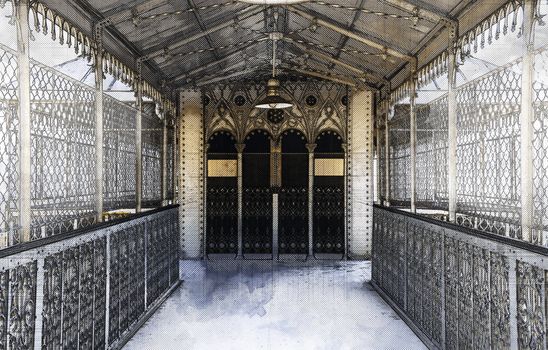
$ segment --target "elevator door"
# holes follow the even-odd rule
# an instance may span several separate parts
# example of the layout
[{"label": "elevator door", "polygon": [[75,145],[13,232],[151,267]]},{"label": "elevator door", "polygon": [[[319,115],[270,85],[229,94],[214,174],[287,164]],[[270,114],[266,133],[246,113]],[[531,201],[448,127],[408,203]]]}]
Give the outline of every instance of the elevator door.
[{"label": "elevator door", "polygon": [[260,130],[255,130],[246,136],[242,167],[243,172],[242,205],[242,229],[243,251],[244,256],[249,256],[255,254],[272,254],[273,205],[272,193],[270,183],[270,158],[271,140],[270,136],[266,131]]},{"label": "elevator door", "polygon": [[306,140],[304,136],[301,132],[294,130],[288,130],[282,134],[281,143],[281,149],[282,153],[281,162],[281,184],[278,197],[278,241],[280,254],[307,254],[308,250],[308,178],[309,174],[308,153],[306,146]]},{"label": "elevator door", "polygon": [[344,174],[345,162],[341,136],[334,132],[327,131],[320,134],[316,140],[314,173],[313,228],[313,240],[314,254],[333,254],[342,258],[345,252],[345,210],[344,193],[345,183]]},{"label": "elevator door", "polygon": [[238,234],[237,228],[238,222],[238,213],[237,208],[238,204],[237,185],[237,156],[234,137],[230,134],[226,132],[217,132],[209,139],[207,157],[207,186],[206,209],[206,246],[208,254],[237,254]]}]

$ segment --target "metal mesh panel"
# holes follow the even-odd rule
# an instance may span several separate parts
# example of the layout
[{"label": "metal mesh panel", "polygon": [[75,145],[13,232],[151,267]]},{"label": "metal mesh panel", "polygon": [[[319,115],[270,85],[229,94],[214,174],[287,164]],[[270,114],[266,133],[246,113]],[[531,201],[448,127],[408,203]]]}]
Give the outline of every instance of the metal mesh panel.
[{"label": "metal mesh panel", "polygon": [[521,62],[513,63],[495,70],[463,86],[457,90],[458,113],[457,118],[457,202],[458,222],[463,225],[494,233],[509,235],[513,237],[519,236],[520,214],[520,129],[519,121],[521,90]]},{"label": "metal mesh panel", "polygon": [[417,107],[416,115],[417,125],[417,160],[416,173],[417,185],[416,189],[417,199],[417,206],[424,207],[442,209],[447,209],[448,198],[447,187],[447,141],[448,137],[447,126],[447,97],[445,96],[428,103]]},{"label": "metal mesh panel", "polygon": [[136,140],[135,127],[137,110],[125,104],[105,95],[104,104],[104,206],[104,210],[110,210],[120,208],[131,208],[135,206],[136,197],[135,193],[136,187],[135,176],[136,178]]},{"label": "metal mesh panel", "polygon": [[0,45],[0,161],[0,172],[2,175],[0,178],[0,236],[2,241],[1,245],[18,243],[18,236],[16,232],[17,226],[19,192],[17,184],[19,177],[19,147],[17,146],[19,142],[19,119],[17,105],[17,90],[18,86],[17,77],[17,62],[13,53]]},{"label": "metal mesh panel", "polygon": [[534,173],[534,222],[533,235],[534,239],[542,238],[542,242],[546,245],[548,240],[548,140],[548,82],[548,51],[546,47],[537,53],[535,58],[534,97],[534,137],[533,141]]},{"label": "metal mesh panel", "polygon": [[389,123],[390,153],[390,185],[391,203],[395,205],[409,205],[411,197],[410,176],[410,134],[409,105],[395,105],[395,115]]},{"label": "metal mesh panel", "polygon": [[95,173],[95,126],[94,91],[87,86],[35,62],[31,62],[31,95],[32,173],[31,212],[32,218],[31,237],[34,239],[68,231],[77,227],[88,226],[94,223],[96,215],[94,211]]},{"label": "metal mesh panel", "polygon": [[162,149],[163,127],[163,122],[155,115],[143,113],[142,145],[143,165],[143,205],[148,206],[157,206],[162,198],[161,190],[162,168]]}]

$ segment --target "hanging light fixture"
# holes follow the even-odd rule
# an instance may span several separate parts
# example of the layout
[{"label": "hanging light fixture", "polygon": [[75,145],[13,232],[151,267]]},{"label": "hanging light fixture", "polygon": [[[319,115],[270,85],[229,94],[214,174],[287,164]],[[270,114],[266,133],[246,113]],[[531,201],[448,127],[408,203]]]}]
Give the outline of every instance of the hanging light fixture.
[{"label": "hanging light fixture", "polygon": [[292,107],[294,105],[279,95],[279,90],[280,84],[278,79],[276,79],[276,41],[282,35],[279,33],[272,33],[270,36],[273,41],[272,78],[268,80],[267,87],[267,96],[255,105],[256,108],[267,109],[283,109]]}]

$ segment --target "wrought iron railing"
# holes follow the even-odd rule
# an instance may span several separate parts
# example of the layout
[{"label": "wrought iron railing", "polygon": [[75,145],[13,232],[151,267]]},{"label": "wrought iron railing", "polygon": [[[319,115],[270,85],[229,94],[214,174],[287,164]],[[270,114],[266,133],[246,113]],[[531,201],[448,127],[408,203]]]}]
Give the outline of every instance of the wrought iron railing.
[{"label": "wrought iron railing", "polygon": [[14,246],[0,251],[0,348],[21,349],[118,349],[125,343],[179,283],[179,259],[178,206],[170,206],[102,224],[92,229],[86,229]]},{"label": "wrought iron railing", "polygon": [[431,349],[546,349],[547,314],[546,289],[548,266],[548,249],[519,240],[471,229],[402,211],[376,206],[374,212],[372,271],[372,284]]}]

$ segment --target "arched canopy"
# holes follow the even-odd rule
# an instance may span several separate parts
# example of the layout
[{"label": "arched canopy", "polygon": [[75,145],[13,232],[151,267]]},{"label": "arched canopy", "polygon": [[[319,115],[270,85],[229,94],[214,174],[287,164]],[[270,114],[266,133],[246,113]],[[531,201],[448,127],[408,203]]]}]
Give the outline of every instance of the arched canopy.
[{"label": "arched canopy", "polygon": [[301,131],[294,129],[290,129],[283,132],[281,136],[282,143],[282,153],[307,153],[306,145],[307,141],[305,135]]},{"label": "arched canopy", "polygon": [[245,138],[245,144],[244,153],[270,153],[271,141],[271,135],[266,131],[262,129],[256,129],[249,132]]},{"label": "arched canopy", "polygon": [[316,139],[316,144],[315,153],[329,153],[333,154],[340,153],[344,153],[343,144],[343,140],[341,136],[335,131],[328,130],[319,134]]},{"label": "arched canopy", "polygon": [[218,131],[211,136],[208,141],[208,153],[222,153],[226,154],[229,153],[236,153],[236,146],[235,148],[236,141],[235,137],[231,133],[227,131]]}]

